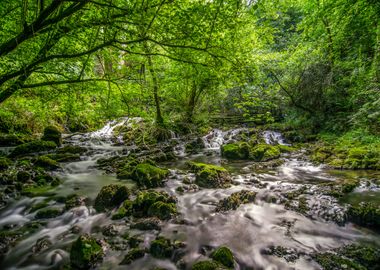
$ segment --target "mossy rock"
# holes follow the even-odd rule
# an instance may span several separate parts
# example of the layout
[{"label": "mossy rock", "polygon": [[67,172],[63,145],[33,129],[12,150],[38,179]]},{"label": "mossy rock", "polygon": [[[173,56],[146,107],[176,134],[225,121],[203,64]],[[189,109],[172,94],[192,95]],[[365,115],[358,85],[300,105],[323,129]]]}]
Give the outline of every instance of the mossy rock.
[{"label": "mossy rock", "polygon": [[67,162],[80,161],[81,159],[79,154],[65,153],[56,153],[54,154],[50,154],[44,155],[47,157],[55,161],[60,162]]},{"label": "mossy rock", "polygon": [[366,270],[366,268],[358,263],[352,261],[348,258],[343,257],[333,253],[323,253],[319,254],[316,254],[314,257],[315,261],[322,266],[322,269],[327,270],[347,269],[358,270]]},{"label": "mossy rock", "polygon": [[67,196],[65,200],[65,209],[67,210],[84,205],[85,203],[85,198],[80,196],[77,194],[74,194]]},{"label": "mossy rock", "polygon": [[248,143],[244,142],[240,142],[238,143],[229,144],[223,145],[221,147],[221,151],[222,157],[233,160],[242,160],[247,159],[249,158],[250,146]]},{"label": "mossy rock", "polygon": [[55,143],[56,145],[60,146],[62,143],[62,135],[58,128],[54,126],[49,126],[44,129],[44,131],[43,135],[41,139],[41,140],[46,141],[51,141]]},{"label": "mossy rock", "polygon": [[369,245],[361,245],[356,244],[352,245],[349,245],[339,249],[338,252],[339,254],[344,256],[365,267],[366,269],[371,270],[376,270],[380,269],[380,250],[378,247],[374,247]]},{"label": "mossy rock", "polygon": [[189,162],[188,165],[192,171],[196,173],[196,178],[195,182],[198,186],[206,188],[225,188],[230,186],[232,180],[228,172],[225,168],[219,166],[201,163]]},{"label": "mossy rock", "polygon": [[133,201],[129,200],[125,200],[121,207],[119,208],[115,214],[113,214],[112,219],[115,220],[121,219],[128,216],[132,215],[132,213]]},{"label": "mossy rock", "polygon": [[151,188],[159,187],[163,186],[163,180],[168,176],[169,172],[168,170],[157,167],[148,163],[142,163],[137,165],[134,169],[133,173],[131,175],[131,179],[137,182],[138,185],[142,187]]},{"label": "mossy rock", "polygon": [[19,145],[23,143],[23,140],[19,137],[13,134],[0,134],[0,146],[2,147],[15,146]]},{"label": "mossy rock", "polygon": [[156,240],[152,241],[151,245],[149,250],[151,255],[156,258],[164,259],[165,258],[169,258],[172,256],[174,249],[173,245],[171,244],[170,240],[163,237],[158,237]]},{"label": "mossy rock", "polygon": [[70,251],[70,261],[73,268],[80,269],[88,269],[94,267],[97,263],[101,261],[104,255],[101,243],[92,236],[86,234],[79,237],[73,244]]},{"label": "mossy rock", "polygon": [[31,179],[31,173],[27,171],[21,170],[22,171],[18,171],[16,175],[16,178],[18,182],[26,182]]},{"label": "mossy rock", "polygon": [[161,220],[155,217],[151,217],[149,218],[139,219],[138,221],[132,224],[131,224],[130,228],[132,229],[136,229],[144,231],[147,230],[159,230],[161,229],[160,224],[161,226]]},{"label": "mossy rock", "polygon": [[61,215],[62,213],[62,209],[58,208],[51,207],[51,208],[42,209],[37,212],[36,214],[36,218],[39,219],[45,219],[54,218]]},{"label": "mossy rock", "polygon": [[132,208],[133,215],[137,217],[155,216],[162,219],[168,219],[176,214],[175,199],[164,192],[150,191],[140,192],[133,203]]},{"label": "mossy rock", "polygon": [[234,265],[234,257],[232,252],[228,247],[222,246],[213,251],[210,257],[214,260],[220,263],[229,268],[232,268]]},{"label": "mossy rock", "polygon": [[241,190],[243,191],[236,192],[232,194],[228,197],[222,200],[217,204],[216,211],[224,211],[235,210],[242,204],[252,203],[256,200],[255,199],[257,193],[252,191],[245,190]]},{"label": "mossy rock", "polygon": [[176,214],[177,211],[176,206],[174,203],[168,203],[160,201],[157,201],[149,207],[148,211],[148,215],[157,217],[163,220],[165,220],[169,219]]},{"label": "mossy rock", "polygon": [[267,144],[258,144],[252,148],[249,154],[249,158],[255,161],[268,161],[274,159],[279,158],[281,153],[278,147]]},{"label": "mossy rock", "polygon": [[145,256],[146,251],[144,249],[136,248],[132,248],[127,254],[121,262],[120,265],[126,265],[131,263],[135,260],[136,260]]},{"label": "mossy rock", "polygon": [[25,195],[31,197],[45,196],[50,195],[50,196],[54,195],[53,188],[54,190],[54,186],[50,184],[47,184],[42,186],[36,185],[31,185],[23,186],[21,192],[22,195]]},{"label": "mossy rock", "polygon": [[194,263],[191,269],[194,270],[225,270],[226,268],[222,265],[219,263],[215,261],[209,260],[205,260],[207,261],[201,261]]},{"label": "mossy rock", "polygon": [[103,212],[107,210],[117,206],[127,199],[129,195],[129,191],[128,188],[122,185],[111,184],[103,187],[102,188],[98,194],[95,200],[94,207],[98,212]]},{"label": "mossy rock", "polygon": [[9,156],[12,157],[16,157],[30,154],[35,153],[47,151],[54,149],[57,147],[56,143],[51,141],[36,140],[31,142],[19,145],[11,152]]},{"label": "mossy rock", "polygon": [[367,227],[374,228],[378,230],[380,230],[380,207],[372,203],[363,202],[358,205],[354,205],[350,207],[347,213],[348,220],[359,225],[361,225]]},{"label": "mossy rock", "polygon": [[11,164],[11,160],[8,160],[10,159],[4,157],[0,157],[0,170],[4,170],[10,167],[12,163]]},{"label": "mossy rock", "polygon": [[58,162],[45,155],[44,156],[40,156],[34,161],[34,165],[40,167],[44,168],[45,169],[49,169],[51,170],[60,168]]}]

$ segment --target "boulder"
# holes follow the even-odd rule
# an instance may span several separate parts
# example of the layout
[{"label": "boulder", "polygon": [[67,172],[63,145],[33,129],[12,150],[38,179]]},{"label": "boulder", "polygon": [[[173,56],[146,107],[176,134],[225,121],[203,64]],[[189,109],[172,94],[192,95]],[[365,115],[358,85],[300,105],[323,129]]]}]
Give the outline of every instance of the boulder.
[{"label": "boulder", "polygon": [[23,144],[19,145],[11,152],[9,156],[12,157],[16,157],[23,156],[35,153],[47,151],[54,149],[57,147],[56,143],[51,141],[36,140],[28,143]]},{"label": "boulder", "polygon": [[56,145],[61,146],[62,144],[62,135],[58,128],[54,126],[47,126],[44,130],[43,136],[42,136],[41,140],[46,141],[51,141],[55,143]]},{"label": "boulder", "polygon": [[86,234],[79,237],[73,244],[70,251],[70,261],[73,268],[78,269],[88,269],[94,267],[98,262],[102,260],[104,254],[101,243],[93,237]]},{"label": "boulder", "polygon": [[95,200],[94,207],[98,212],[103,212],[107,210],[117,206],[127,199],[129,195],[129,191],[128,188],[122,185],[111,184],[103,187],[102,188],[98,194]]},{"label": "boulder", "polygon": [[229,268],[233,268],[234,264],[234,258],[233,254],[229,248],[224,246],[222,246],[213,251],[210,257],[214,260]]},{"label": "boulder", "polygon": [[225,188],[230,186],[232,180],[227,170],[222,167],[214,165],[207,164],[201,163],[189,162],[188,165],[192,171],[196,173],[196,178],[195,182],[198,186],[206,188]]}]

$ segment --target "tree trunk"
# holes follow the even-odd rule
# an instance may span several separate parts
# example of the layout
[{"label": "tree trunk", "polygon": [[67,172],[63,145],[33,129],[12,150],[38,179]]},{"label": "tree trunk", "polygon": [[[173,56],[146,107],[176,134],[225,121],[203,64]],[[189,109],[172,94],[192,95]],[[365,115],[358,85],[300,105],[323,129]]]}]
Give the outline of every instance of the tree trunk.
[{"label": "tree trunk", "polygon": [[159,95],[158,93],[159,89],[158,82],[154,67],[153,68],[153,64],[150,54],[148,57],[147,55],[148,61],[148,69],[152,77],[153,87],[153,92],[156,110],[156,123],[159,125],[163,125],[164,123],[164,121],[161,112]]}]

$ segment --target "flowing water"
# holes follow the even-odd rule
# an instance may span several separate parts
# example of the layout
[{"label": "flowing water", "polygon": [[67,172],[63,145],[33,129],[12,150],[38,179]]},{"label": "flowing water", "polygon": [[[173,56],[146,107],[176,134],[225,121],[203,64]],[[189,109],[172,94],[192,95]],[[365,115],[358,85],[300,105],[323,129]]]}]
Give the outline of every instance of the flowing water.
[{"label": "flowing water", "polygon": [[[186,242],[184,261],[189,264],[201,258],[208,247],[227,245],[233,252],[237,262],[235,269],[320,269],[318,265],[310,259],[310,253],[330,250],[355,241],[370,241],[380,244],[379,235],[351,224],[340,226],[334,221],[344,218],[344,205],[332,198],[318,192],[315,184],[334,181],[345,176],[337,172],[329,171],[321,166],[316,166],[305,160],[302,152],[284,157],[284,163],[276,168],[258,170],[253,162],[225,162],[220,156],[219,149],[222,144],[234,141],[238,135],[248,131],[245,129],[236,129],[228,131],[214,130],[203,138],[205,149],[196,154],[186,155],[183,143],[176,143],[174,151],[178,156],[176,161],[159,164],[170,169],[170,176],[163,190],[176,197],[179,215],[177,219],[164,223],[160,234],[174,240]],[[121,181],[133,188],[134,183],[119,180],[113,175],[108,175],[95,167],[97,159],[128,153],[130,149],[123,146],[114,146],[113,130],[117,127],[126,125],[130,119],[124,118],[119,121],[110,122],[102,129],[96,132],[68,137],[64,143],[85,146],[88,150],[81,161],[64,164],[64,169],[56,174],[65,181],[48,197],[21,198],[0,211],[0,228],[29,227],[31,232],[11,249],[0,266],[1,269],[58,269],[69,261],[69,247],[80,233],[90,233],[102,239],[101,227],[114,224],[119,236],[128,231],[130,235],[137,235],[144,240],[143,245],[149,248],[149,243],[159,232],[130,230],[126,221],[112,221],[107,214],[99,214],[91,207],[82,206],[70,210],[58,217],[49,219],[39,225],[33,221],[35,214],[30,212],[32,206],[47,200],[56,207],[65,207],[57,198],[74,193],[84,195],[93,201],[102,186]],[[195,160],[224,166],[232,172],[234,183],[229,189],[193,189],[180,194],[176,190],[185,178],[193,179],[194,175],[186,171],[184,164],[188,160]],[[158,260],[148,255],[127,266],[118,266],[128,250],[107,248],[105,257],[98,269],[151,269],[158,266],[168,269],[177,269],[175,264],[167,260]],[[243,189],[256,191],[258,195],[255,203],[242,205],[237,210],[221,213],[214,212],[217,202],[235,192]],[[288,193],[296,191],[303,187],[309,212],[302,214],[285,207],[279,202]],[[265,250],[272,246],[282,246],[295,251],[298,259],[293,262],[273,256],[266,255]],[[362,184],[346,201],[350,201],[364,193],[369,197],[379,198],[379,188]],[[280,133],[267,131],[262,135],[269,144],[286,144]],[[114,240],[122,245],[124,239],[115,235]],[[379,175],[353,175],[362,179]],[[174,134],[172,140],[181,142]]]}]

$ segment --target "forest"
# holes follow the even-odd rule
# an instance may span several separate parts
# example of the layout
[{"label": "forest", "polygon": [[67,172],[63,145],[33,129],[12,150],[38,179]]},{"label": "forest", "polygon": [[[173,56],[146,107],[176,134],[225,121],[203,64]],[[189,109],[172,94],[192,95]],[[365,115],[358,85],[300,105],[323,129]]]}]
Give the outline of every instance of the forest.
[{"label": "forest", "polygon": [[117,269],[176,270],[338,269],[380,270],[380,2],[375,0],[47,0],[0,0],[0,269]]}]

